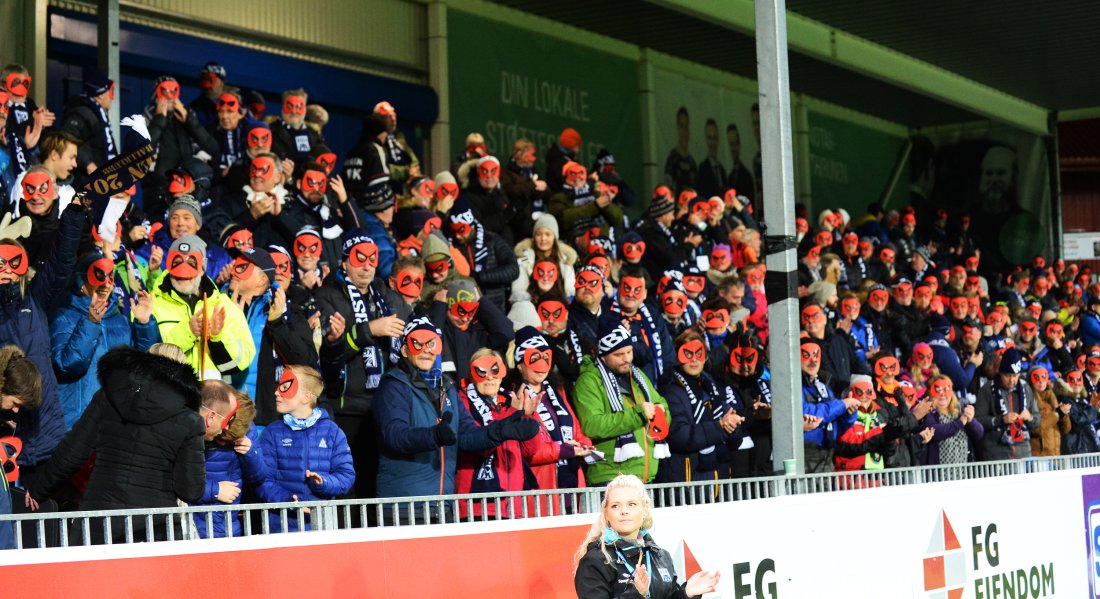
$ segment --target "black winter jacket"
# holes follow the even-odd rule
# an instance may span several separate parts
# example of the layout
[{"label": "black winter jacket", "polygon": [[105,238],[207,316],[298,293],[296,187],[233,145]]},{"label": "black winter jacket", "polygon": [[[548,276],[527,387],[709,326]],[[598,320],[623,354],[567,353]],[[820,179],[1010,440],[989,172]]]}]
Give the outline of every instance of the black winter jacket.
[{"label": "black winter jacket", "polygon": [[[484,300],[492,301],[502,312],[506,311],[506,300],[510,292],[512,283],[519,276],[519,266],[513,249],[498,235],[478,224],[468,244],[452,239],[453,246],[469,261],[472,275],[482,292]],[[479,230],[483,231],[485,244],[487,252],[480,262],[477,261],[476,240]]]},{"label": "black winter jacket", "polygon": [[674,564],[670,554],[656,545],[651,536],[645,534],[641,548],[629,540],[619,539],[606,547],[612,561],[608,564],[598,541],[590,543],[587,551],[578,564],[575,576],[575,588],[578,599],[641,599],[646,596],[637,592],[631,579],[631,573],[640,559],[647,564],[650,578],[649,599],[688,599],[683,583],[678,583]]},{"label": "black winter jacket", "polygon": [[167,116],[157,114],[153,105],[146,107],[146,115],[151,141],[158,150],[154,171],[158,179],[163,179],[168,171],[183,165],[195,155],[192,144],[196,144],[200,150],[204,151],[212,157],[212,162],[216,163],[221,152],[217,142],[201,124],[192,112],[189,112],[184,122],[180,121],[171,113]]},{"label": "black winter jacket", "polygon": [[200,501],[205,489],[204,424],[198,413],[201,397],[200,384],[190,366],[128,347],[116,347],[103,356],[98,363],[98,377],[101,387],[84,413],[58,447],[51,459],[31,482],[30,492],[36,496],[48,496],[63,486],[95,452],[96,462],[80,506],[83,510],[174,507],[178,498],[189,503]]}]

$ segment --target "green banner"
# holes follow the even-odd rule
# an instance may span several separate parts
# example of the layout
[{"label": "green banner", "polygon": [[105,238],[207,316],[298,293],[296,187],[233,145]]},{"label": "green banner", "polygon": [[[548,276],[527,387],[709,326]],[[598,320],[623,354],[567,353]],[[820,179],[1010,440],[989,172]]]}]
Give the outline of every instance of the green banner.
[{"label": "green banner", "polygon": [[889,199],[883,198],[906,143],[905,139],[809,110],[811,188],[814,215],[825,209],[845,208],[854,219],[865,213],[867,205],[872,202],[883,202],[888,209],[899,209],[908,202],[908,169],[903,171]]},{"label": "green banner", "polygon": [[583,143],[579,158],[586,169],[591,167],[598,152],[605,147],[614,155],[620,175],[642,197],[649,197],[641,187],[641,122],[639,102],[638,68],[636,62],[576,44],[452,9],[448,11],[449,84],[452,155],[461,153],[466,135],[475,131],[484,135],[488,149],[504,163],[508,160],[513,142],[521,137],[534,141],[539,159],[536,168],[541,175],[546,172],[542,158],[547,148],[557,143],[560,131],[569,126],[581,133]]}]

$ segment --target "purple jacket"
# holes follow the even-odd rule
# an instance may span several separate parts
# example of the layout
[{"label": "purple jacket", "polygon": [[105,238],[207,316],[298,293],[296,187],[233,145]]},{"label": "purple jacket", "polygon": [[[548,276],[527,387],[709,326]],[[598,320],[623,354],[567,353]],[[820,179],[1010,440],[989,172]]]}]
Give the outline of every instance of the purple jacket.
[{"label": "purple jacket", "polygon": [[975,461],[974,447],[976,442],[984,436],[984,429],[975,417],[965,425],[958,419],[948,422],[941,422],[939,412],[934,409],[925,416],[922,428],[931,427],[934,431],[933,439],[922,450],[920,460],[922,465],[936,465],[940,464],[939,448],[942,441],[952,437],[960,431],[965,429],[967,435],[968,451],[968,461]]}]

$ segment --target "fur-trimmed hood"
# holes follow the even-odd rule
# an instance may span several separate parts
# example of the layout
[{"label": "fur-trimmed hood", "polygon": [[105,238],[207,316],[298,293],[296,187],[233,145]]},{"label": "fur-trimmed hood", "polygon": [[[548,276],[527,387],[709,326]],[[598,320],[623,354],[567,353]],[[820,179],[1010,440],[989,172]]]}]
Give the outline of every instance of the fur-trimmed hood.
[{"label": "fur-trimmed hood", "polygon": [[117,347],[108,351],[98,362],[98,376],[102,393],[123,419],[140,424],[151,424],[164,421],[184,411],[197,411],[201,401],[201,385],[190,366],[164,357],[140,351],[130,347]]}]

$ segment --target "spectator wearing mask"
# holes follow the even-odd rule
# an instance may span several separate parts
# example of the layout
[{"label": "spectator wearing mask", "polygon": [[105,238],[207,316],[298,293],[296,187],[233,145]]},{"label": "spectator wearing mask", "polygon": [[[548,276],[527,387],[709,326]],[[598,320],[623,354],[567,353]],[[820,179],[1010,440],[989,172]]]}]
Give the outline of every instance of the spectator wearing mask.
[{"label": "spectator wearing mask", "polygon": [[[184,195],[174,201],[169,208],[166,225],[153,233],[151,241],[136,252],[139,257],[149,260],[150,271],[159,271],[164,264],[163,258],[178,239],[188,235],[199,237],[204,240],[205,254],[205,272],[208,277],[220,283],[227,281],[229,277],[229,266],[233,259],[226,250],[217,245],[205,245],[205,238],[210,236],[203,228],[204,220],[200,205],[192,196]],[[219,241],[215,236],[213,243]]]},{"label": "spectator wearing mask", "polygon": [[348,204],[348,195],[340,177],[329,177],[323,165],[315,162],[309,162],[301,165],[294,193],[288,198],[279,217],[280,244],[291,245],[298,233],[307,227],[321,235],[321,260],[329,264],[337,264],[340,260],[340,250],[343,233],[356,227],[357,223],[354,207]]},{"label": "spectator wearing mask", "polygon": [[[202,407],[200,385],[188,364],[172,358],[127,347],[116,347],[101,358],[97,366],[101,389],[46,465],[39,469],[28,490],[36,497],[45,497],[55,493],[95,454],[95,464],[79,507],[84,510],[98,510],[176,507],[178,499],[191,504],[201,499],[205,486],[203,446],[204,422],[214,418],[213,413]],[[144,518],[134,518],[132,524],[134,540],[145,540],[148,532],[157,540],[166,540],[167,531],[164,522],[156,519],[150,532]],[[112,525],[113,542],[123,542],[128,529],[119,517]],[[92,529],[92,543],[100,542],[102,532]],[[98,520],[93,527],[103,526]]]},{"label": "spectator wearing mask", "polygon": [[[1062,435],[1060,417],[1063,412],[1059,410],[1061,405],[1055,394],[1047,369],[1040,367],[1033,367],[1027,373],[1027,380],[1038,409],[1039,419],[1039,425],[1036,434],[1031,435],[1032,455],[1037,457],[1056,456],[1061,455]],[[1064,411],[1068,412],[1068,406]]]},{"label": "spectator wearing mask", "polygon": [[[204,435],[204,449],[206,480],[205,491],[198,505],[240,504],[240,494],[247,489],[254,494],[267,479],[267,469],[260,447],[260,433],[253,423],[256,407],[247,396],[222,382],[210,380],[202,383],[202,403],[210,409],[202,412],[209,415]],[[194,524],[201,538],[221,538],[229,535],[224,514],[218,513],[211,519],[212,528],[207,529],[206,513],[199,512],[193,515]],[[240,537],[243,533],[239,512],[228,512],[233,537]]]},{"label": "spectator wearing mask", "polygon": [[537,219],[547,210],[550,196],[548,183],[540,178],[534,168],[537,157],[535,144],[528,139],[522,138],[515,141],[512,147],[510,159],[500,172],[500,185],[512,205],[525,207],[529,211],[531,218]]},{"label": "spectator wearing mask", "polygon": [[944,375],[938,375],[929,381],[929,393],[935,408],[925,417],[923,426],[933,428],[933,438],[923,449],[920,461],[921,465],[954,464],[974,461],[976,445],[985,434],[980,422],[975,419],[975,409],[973,405],[961,405],[954,391],[951,379]]},{"label": "spectator wearing mask", "polygon": [[546,165],[546,174],[545,179],[551,194],[562,190],[564,182],[563,166],[568,162],[577,160],[583,140],[579,132],[572,128],[564,128],[559,136],[558,144],[547,148],[544,158]]},{"label": "spectator wearing mask", "polygon": [[598,329],[598,322],[609,304],[606,280],[600,269],[595,266],[583,266],[576,271],[575,295],[569,307],[569,318],[582,342],[595,348],[599,338]]},{"label": "spectator wearing mask", "polygon": [[[527,459],[540,489],[584,487],[584,479],[581,470],[581,459],[591,454],[592,447],[591,440],[585,435],[563,387],[556,378],[551,380],[554,351],[544,337],[533,326],[522,327],[516,334],[514,355],[515,369],[511,386],[517,403],[526,416],[535,418],[540,424],[538,436],[523,445],[531,450]],[[557,513],[556,502],[542,508],[544,512]]]},{"label": "spectator wearing mask", "polygon": [[[259,497],[266,502],[282,502],[330,500],[350,492],[357,475],[347,437],[325,410],[316,406],[323,391],[323,384],[320,373],[307,365],[287,365],[276,389],[276,409],[282,417],[265,428],[260,440],[261,451],[267,470],[267,477],[259,489]],[[279,512],[269,514],[270,528],[277,533],[311,529],[310,515],[305,513],[306,521],[300,523],[297,510],[289,510],[285,530]]]},{"label": "spectator wearing mask", "polygon": [[86,221],[85,211],[77,200],[62,213],[57,241],[44,264],[33,276],[29,273],[30,261],[26,251],[20,242],[12,239],[0,239],[0,345],[17,345],[38,368],[42,377],[42,402],[38,409],[21,411],[16,418],[16,435],[24,443],[19,462],[20,466],[34,466],[48,459],[64,433],[65,425],[58,397],[58,386],[52,365],[47,308],[63,294],[74,267],[81,231]]},{"label": "spectator wearing mask", "polygon": [[156,78],[153,96],[144,111],[151,142],[158,150],[155,167],[150,174],[153,178],[146,180],[147,185],[158,186],[167,181],[167,171],[183,166],[194,172],[201,160],[196,156],[195,145],[215,163],[219,160],[219,144],[204,127],[195,114],[191,113],[180,101],[180,87],[178,82],[168,75]]},{"label": "spectator wearing mask", "polygon": [[804,420],[804,451],[805,469],[807,473],[834,472],[834,451],[836,444],[837,429],[845,417],[854,413],[860,403],[858,399],[847,396],[839,400],[832,389],[819,378],[822,361],[823,349],[819,341],[808,337],[801,340],[802,404]]},{"label": "spectator wearing mask", "polygon": [[48,258],[51,250],[55,245],[59,232],[61,211],[58,202],[58,189],[53,174],[42,165],[35,165],[28,168],[18,180],[22,191],[22,201],[16,205],[12,216],[16,218],[25,217],[30,221],[30,232],[24,238],[23,244],[29,257],[30,263],[36,270],[41,268]]},{"label": "spectator wearing mask", "polygon": [[421,176],[419,159],[405,140],[404,134],[397,129],[397,113],[395,108],[389,101],[383,101],[376,104],[373,110],[373,115],[384,122],[388,134],[385,140],[386,165],[390,174],[390,184],[394,194],[399,195],[405,192],[405,185],[410,179]]},{"label": "spectator wearing mask", "polygon": [[470,204],[460,197],[448,215],[450,236],[455,248],[466,258],[472,272],[472,276],[481,288],[487,301],[492,302],[502,313],[505,309],[509,287],[519,274],[519,265],[510,245],[501,237],[490,230],[477,220]]},{"label": "spectator wearing mask", "polygon": [[512,323],[494,304],[485,301],[476,283],[466,277],[457,277],[448,281],[445,295],[431,304],[430,313],[433,322],[444,322],[442,330],[444,343],[442,355],[442,370],[448,373],[460,373],[468,370],[470,357],[478,348],[487,347],[501,352],[505,351],[513,333]]},{"label": "spectator wearing mask", "polygon": [[256,245],[262,247],[273,243],[284,244],[295,232],[289,228],[298,223],[284,224],[281,215],[288,202],[290,193],[282,184],[278,157],[271,153],[257,154],[251,161],[249,184],[238,190],[228,191],[222,203],[231,215],[233,222],[253,232]]},{"label": "spectator wearing mask", "polygon": [[160,341],[156,320],[152,318],[152,295],[141,290],[129,299],[129,314],[124,314],[120,307],[121,299],[115,292],[114,262],[94,252],[86,256],[77,263],[74,287],[66,301],[52,312],[50,320],[53,363],[58,376],[59,394],[66,429],[71,429],[89,404],[99,387],[95,372],[98,362],[110,348],[121,345],[134,347],[143,352]]},{"label": "spectator wearing mask", "polygon": [[475,219],[490,230],[496,233],[511,247],[519,240],[530,234],[530,206],[513,204],[500,185],[500,175],[501,169],[499,160],[493,156],[487,156],[480,159],[475,163],[476,181],[471,180],[460,196],[460,200],[465,200],[473,211]]},{"label": "spectator wearing mask", "polygon": [[206,63],[200,71],[199,78],[199,86],[203,93],[189,104],[189,108],[194,112],[196,117],[204,127],[218,120],[217,102],[226,91],[226,83],[227,73],[225,68],[217,62],[210,61]]},{"label": "spectator wearing mask", "polygon": [[1009,348],[1002,354],[997,377],[987,383],[978,391],[975,407],[976,418],[986,432],[979,447],[979,458],[984,461],[1004,460],[1031,457],[1030,437],[1037,433],[1041,423],[1039,410],[1029,386],[1019,378],[1023,370],[1019,354],[1014,348]]},{"label": "spectator wearing mask", "polygon": [[634,348],[631,342],[631,333],[616,317],[601,318],[597,357],[585,356],[574,392],[574,402],[578,416],[595,447],[607,459],[589,466],[585,474],[589,485],[606,484],[619,474],[633,474],[646,481],[653,481],[658,473],[660,461],[672,455],[665,440],[669,425],[669,406],[641,369],[633,365]]},{"label": "spectator wearing mask", "polygon": [[217,163],[212,165],[216,179],[219,183],[228,173],[230,168],[244,156],[244,151],[247,146],[246,134],[251,125],[247,115],[247,110],[243,104],[239,93],[234,91],[226,91],[219,96],[215,104],[216,110],[216,119],[205,126],[211,135],[217,142],[220,150]]},{"label": "spectator wearing mask", "polygon": [[743,444],[748,426],[744,405],[736,390],[720,383],[705,371],[708,353],[704,340],[696,331],[688,330],[676,338],[677,363],[671,382],[661,387],[661,394],[669,404],[670,430],[668,440],[672,454],[671,459],[662,464],[657,477],[657,482],[681,482],[724,478],[718,457],[725,452],[727,443],[744,454],[730,461],[735,463],[733,477],[748,477],[750,470],[749,450],[753,447],[751,441]]},{"label": "spectator wearing mask", "polygon": [[643,269],[635,266],[624,268],[617,296],[608,304],[608,314],[629,324],[628,329],[631,334],[630,340],[634,350],[631,361],[634,367],[641,369],[651,381],[656,381],[660,384],[667,381],[675,364],[675,356],[673,342],[666,323],[655,306],[647,302],[649,282]]},{"label": "spectator wearing mask", "polygon": [[[114,137],[108,114],[115,95],[115,82],[110,79],[99,69],[93,66],[86,66],[83,70],[83,92],[70,98],[64,109],[60,130],[73,136],[79,149],[76,166],[81,173],[89,174],[118,155],[119,147]],[[59,180],[69,178],[58,176]]]},{"label": "spectator wearing mask", "polygon": [[284,91],[282,96],[283,102],[281,116],[270,124],[273,136],[272,151],[281,158],[289,158],[297,165],[308,161],[314,149],[325,142],[320,135],[305,123],[306,107],[308,100],[308,94],[303,88]]},{"label": "spectator wearing mask", "polygon": [[1100,410],[1093,405],[1085,388],[1083,372],[1074,368],[1066,373],[1064,385],[1059,388],[1060,406],[1059,412],[1062,437],[1061,455],[1075,455],[1093,453],[1099,451],[1094,423],[1100,419]]},{"label": "spectator wearing mask", "polygon": [[163,341],[180,347],[184,352],[191,367],[204,378],[221,378],[246,370],[253,360],[256,350],[245,315],[230,297],[218,291],[214,283],[203,271],[206,253],[206,244],[195,235],[185,235],[174,241],[169,250],[166,262],[168,267],[153,289],[153,311]]},{"label": "spectator wearing mask", "polygon": [[335,421],[346,434],[360,474],[355,490],[357,496],[370,497],[374,495],[374,479],[378,449],[377,436],[370,428],[378,390],[382,376],[398,362],[398,343],[406,322],[398,317],[386,298],[384,279],[378,275],[379,247],[362,230],[352,229],[344,239],[341,267],[328,278],[316,295],[324,333],[320,353],[323,374],[328,392],[325,400],[332,406]]},{"label": "spectator wearing mask", "polygon": [[457,391],[449,376],[442,372],[440,356],[443,349],[442,332],[425,316],[407,322],[402,334],[399,365],[386,373],[380,386],[375,414],[381,435],[381,451],[377,490],[380,498],[454,494],[458,452],[482,452],[510,440],[525,441],[537,435],[538,423],[517,413],[479,427],[458,397]]},{"label": "spectator wearing mask", "polygon": [[[859,402],[857,409],[845,418],[841,419],[838,428],[835,456],[835,471],[882,470],[887,466],[886,454],[890,453],[895,441],[902,433],[902,425],[881,410],[875,400],[876,396],[871,378],[866,375],[852,375],[848,390],[849,397]],[[932,434],[930,428],[924,437],[930,439]]]},{"label": "spectator wearing mask", "polygon": [[677,266],[684,262],[688,256],[679,240],[674,235],[670,228],[675,217],[673,203],[665,196],[654,196],[646,212],[646,220],[638,227],[638,231],[646,245],[646,251],[641,262],[653,279],[659,279],[667,269]]},{"label": "spectator wearing mask", "polygon": [[8,93],[5,103],[6,113],[6,123],[3,129],[4,140],[12,169],[12,177],[17,176],[29,168],[35,162],[32,153],[36,147],[42,133],[54,124],[56,116],[45,107],[39,107],[29,96],[32,78],[28,70],[21,64],[9,64],[0,71],[0,78],[3,82],[3,90]]},{"label": "spectator wearing mask", "polygon": [[[78,149],[81,141],[66,131],[54,130],[42,135],[38,147],[41,164],[53,177],[56,185],[57,197],[56,204],[62,212],[76,193],[71,184],[74,179],[74,171],[77,167]],[[25,190],[22,183],[26,176],[26,172],[15,180],[10,192],[10,196],[12,211],[15,216],[29,212],[23,204]]]}]

